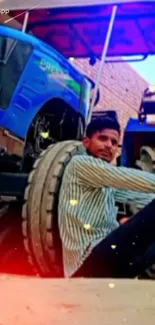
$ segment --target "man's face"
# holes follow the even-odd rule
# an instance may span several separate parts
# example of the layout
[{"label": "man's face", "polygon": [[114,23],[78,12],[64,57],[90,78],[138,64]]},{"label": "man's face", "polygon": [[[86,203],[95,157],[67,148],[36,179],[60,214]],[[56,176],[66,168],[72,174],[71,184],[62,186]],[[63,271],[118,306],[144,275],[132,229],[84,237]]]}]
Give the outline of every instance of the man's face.
[{"label": "man's face", "polygon": [[105,129],[101,131],[99,131],[97,132],[92,135],[91,138],[85,137],[83,140],[83,144],[84,146],[93,157],[99,158],[108,162],[111,162],[114,158],[117,151],[118,146],[119,142],[119,138],[120,138],[119,134],[116,130],[110,129]]}]

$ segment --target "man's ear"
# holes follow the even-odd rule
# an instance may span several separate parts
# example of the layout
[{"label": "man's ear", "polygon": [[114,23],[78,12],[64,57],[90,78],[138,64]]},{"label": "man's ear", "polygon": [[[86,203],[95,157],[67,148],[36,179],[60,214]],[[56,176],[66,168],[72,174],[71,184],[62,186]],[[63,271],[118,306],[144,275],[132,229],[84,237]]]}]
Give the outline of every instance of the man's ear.
[{"label": "man's ear", "polygon": [[88,137],[84,137],[82,141],[83,143],[83,145],[87,150],[89,146],[89,138]]}]

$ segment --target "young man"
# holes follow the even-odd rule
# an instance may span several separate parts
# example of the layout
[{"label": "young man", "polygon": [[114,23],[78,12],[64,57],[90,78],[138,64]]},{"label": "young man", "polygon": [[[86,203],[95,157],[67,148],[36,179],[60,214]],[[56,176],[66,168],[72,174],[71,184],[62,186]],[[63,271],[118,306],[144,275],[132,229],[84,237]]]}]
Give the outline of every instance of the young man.
[{"label": "young man", "polygon": [[[60,192],[59,207],[59,226],[63,249],[64,271],[65,277],[75,277],[79,276],[86,277],[134,277],[140,274],[155,261],[155,255],[152,261],[150,257],[147,261],[147,253],[155,242],[155,199],[155,175],[134,169],[122,167],[117,167],[111,164],[113,160],[117,150],[120,138],[120,127],[118,121],[105,118],[103,119],[99,118],[94,120],[88,125],[86,135],[83,140],[83,144],[86,149],[86,154],[73,157],[65,171]],[[116,219],[117,215],[117,210],[115,204],[116,201],[126,203],[134,202],[141,211],[124,224],[120,226]]]}]

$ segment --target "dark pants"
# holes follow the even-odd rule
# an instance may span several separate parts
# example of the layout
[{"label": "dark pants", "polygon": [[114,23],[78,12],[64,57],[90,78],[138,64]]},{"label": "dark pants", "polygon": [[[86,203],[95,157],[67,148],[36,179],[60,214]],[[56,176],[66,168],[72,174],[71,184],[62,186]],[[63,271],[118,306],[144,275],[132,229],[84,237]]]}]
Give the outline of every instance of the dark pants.
[{"label": "dark pants", "polygon": [[79,277],[122,278],[132,278],[137,276],[142,273],[155,262],[155,252],[154,248],[155,238],[155,200],[154,200],[142,210],[135,215],[135,216],[115,230],[110,234],[99,244],[94,248],[91,254],[87,259],[82,266],[76,273],[73,277]]}]

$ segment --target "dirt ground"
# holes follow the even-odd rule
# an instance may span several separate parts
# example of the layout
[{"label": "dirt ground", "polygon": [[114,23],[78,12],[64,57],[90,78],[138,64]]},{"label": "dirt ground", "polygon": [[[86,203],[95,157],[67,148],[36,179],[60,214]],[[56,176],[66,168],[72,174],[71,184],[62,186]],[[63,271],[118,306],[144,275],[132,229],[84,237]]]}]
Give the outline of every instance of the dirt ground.
[{"label": "dirt ground", "polygon": [[75,325],[122,325],[126,324],[131,325],[147,325],[155,325],[155,288],[154,283],[147,281],[108,280],[80,279],[69,280],[65,279],[56,280],[31,278],[2,275],[0,277],[1,298],[0,309],[0,325]]}]

